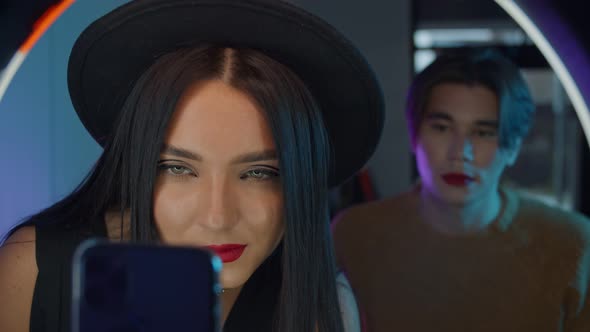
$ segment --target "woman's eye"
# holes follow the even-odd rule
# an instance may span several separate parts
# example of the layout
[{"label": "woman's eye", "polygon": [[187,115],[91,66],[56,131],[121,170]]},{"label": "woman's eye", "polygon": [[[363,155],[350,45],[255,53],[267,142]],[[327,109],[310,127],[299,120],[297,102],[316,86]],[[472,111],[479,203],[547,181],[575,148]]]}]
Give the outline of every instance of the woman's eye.
[{"label": "woman's eye", "polygon": [[276,171],[268,169],[255,169],[253,170],[248,171],[241,176],[241,179],[248,179],[248,178],[256,180],[265,180],[279,177],[279,173]]},{"label": "woman's eye", "polygon": [[176,165],[171,165],[163,164],[159,166],[160,170],[165,172],[171,175],[176,176],[192,175],[194,174],[191,170],[184,166]]}]

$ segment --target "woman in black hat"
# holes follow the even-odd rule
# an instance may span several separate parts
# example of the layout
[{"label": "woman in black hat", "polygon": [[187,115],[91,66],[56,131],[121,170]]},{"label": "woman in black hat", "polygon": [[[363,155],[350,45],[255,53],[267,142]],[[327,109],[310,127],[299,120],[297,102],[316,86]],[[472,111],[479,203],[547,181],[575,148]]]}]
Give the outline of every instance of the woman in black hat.
[{"label": "woman in black hat", "polygon": [[222,295],[224,331],[343,331],[343,325],[358,329],[354,298],[345,278],[335,271],[328,219],[327,188],[339,184],[363,166],[376,147],[383,125],[383,100],[378,84],[366,61],[344,37],[320,19],[287,4],[274,1],[214,0],[144,0],[131,2],[98,19],[80,35],[71,53],[68,71],[68,83],[73,104],[83,124],[104,149],[92,172],[72,194],[23,223],[0,250],[0,290],[4,302],[12,302],[10,310],[0,308],[0,330],[69,331],[71,253],[81,241],[92,236],[135,241],[159,241],[170,244],[211,246],[225,262],[220,281],[226,290]]}]

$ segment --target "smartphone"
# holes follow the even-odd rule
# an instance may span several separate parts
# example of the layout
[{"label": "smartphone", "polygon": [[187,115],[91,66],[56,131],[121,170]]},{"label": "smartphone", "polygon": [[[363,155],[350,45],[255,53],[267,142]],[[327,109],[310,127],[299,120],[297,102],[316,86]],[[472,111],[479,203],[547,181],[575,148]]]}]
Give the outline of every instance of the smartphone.
[{"label": "smartphone", "polygon": [[74,254],[72,292],[72,332],[140,332],[185,331],[220,332],[219,318],[220,308],[218,299],[221,289],[218,278],[222,263],[218,257],[207,251],[194,248],[163,246],[158,245],[111,243],[98,240],[87,240],[80,245]]}]

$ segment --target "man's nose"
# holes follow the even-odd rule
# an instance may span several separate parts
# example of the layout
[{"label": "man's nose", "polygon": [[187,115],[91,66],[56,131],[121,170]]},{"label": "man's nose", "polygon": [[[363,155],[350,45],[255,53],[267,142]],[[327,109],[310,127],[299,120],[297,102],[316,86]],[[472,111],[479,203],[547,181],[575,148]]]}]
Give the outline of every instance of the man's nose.
[{"label": "man's nose", "polygon": [[474,157],[473,144],[471,139],[469,136],[462,133],[458,133],[453,136],[453,139],[449,153],[452,160],[473,161]]}]

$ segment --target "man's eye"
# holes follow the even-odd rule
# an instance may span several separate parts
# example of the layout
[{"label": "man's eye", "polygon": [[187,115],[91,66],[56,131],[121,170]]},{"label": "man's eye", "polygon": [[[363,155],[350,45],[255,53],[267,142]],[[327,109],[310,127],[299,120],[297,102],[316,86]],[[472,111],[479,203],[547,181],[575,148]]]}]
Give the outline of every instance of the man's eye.
[{"label": "man's eye", "polygon": [[431,126],[435,131],[444,132],[449,129],[447,125],[439,124],[435,124],[437,123],[431,125]]},{"label": "man's eye", "polygon": [[477,136],[480,137],[485,138],[496,137],[497,134],[496,131],[488,130],[477,130],[476,133]]}]

